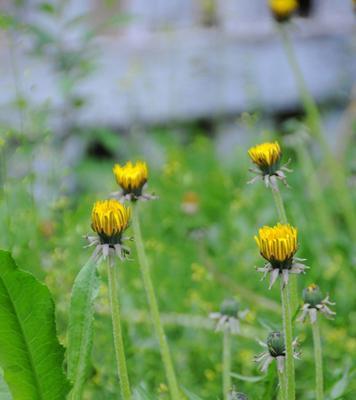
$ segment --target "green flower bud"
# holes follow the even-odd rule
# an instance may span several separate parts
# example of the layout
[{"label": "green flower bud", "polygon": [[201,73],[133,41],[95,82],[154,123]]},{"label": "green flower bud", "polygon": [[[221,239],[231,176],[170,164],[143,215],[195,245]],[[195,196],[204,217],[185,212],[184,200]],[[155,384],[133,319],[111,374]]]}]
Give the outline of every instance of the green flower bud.
[{"label": "green flower bud", "polygon": [[312,284],[303,290],[303,295],[302,295],[304,302],[304,303],[309,304],[311,308],[316,308],[316,306],[322,304],[323,296],[318,286],[314,284]]},{"label": "green flower bud", "polygon": [[248,399],[247,395],[244,394],[240,392],[236,392],[233,390],[232,390],[229,397],[229,400],[248,400]]},{"label": "green flower bud", "polygon": [[284,335],[280,332],[272,332],[268,335],[267,340],[267,344],[269,352],[272,357],[285,356],[285,344]]},{"label": "green flower bud", "polygon": [[223,316],[224,315],[237,318],[238,317],[239,305],[237,301],[235,299],[231,298],[232,299],[228,299],[224,300],[222,304],[221,303],[220,312]]}]

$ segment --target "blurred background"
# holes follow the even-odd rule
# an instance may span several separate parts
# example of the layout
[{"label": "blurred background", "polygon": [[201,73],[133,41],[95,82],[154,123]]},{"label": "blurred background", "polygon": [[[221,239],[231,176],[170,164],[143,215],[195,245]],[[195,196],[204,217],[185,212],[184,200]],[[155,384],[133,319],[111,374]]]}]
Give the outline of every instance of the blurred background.
[{"label": "blurred background", "polygon": [[[58,330],[61,342],[65,344],[70,291],[76,274],[90,255],[82,236],[90,232],[90,215],[93,202],[117,190],[111,170],[114,163],[145,158],[150,168],[149,190],[159,194],[160,200],[143,205],[143,232],[163,316],[181,385],[207,400],[221,397],[221,339],[206,316],[217,309],[224,298],[234,296],[250,311],[241,334],[234,343],[233,366],[236,386],[254,399],[275,398],[275,377],[273,371],[262,378],[251,358],[261,350],[254,339],[264,339],[270,328],[280,328],[278,289],[269,291],[253,268],[261,263],[253,238],[259,226],[277,222],[272,195],[259,183],[248,187],[249,173],[248,147],[263,141],[279,139],[286,160],[291,157],[290,189],[282,188],[289,219],[300,230],[300,256],[307,258],[311,269],[300,281],[300,289],[314,281],[337,302],[337,319],[324,325],[327,399],[355,399],[355,378],[356,340],[355,249],[355,138],[356,98],[355,19],[352,0],[300,0],[300,8],[289,24],[276,24],[265,0],[68,0],[47,2],[32,0],[0,1],[0,196],[1,248],[11,250],[19,265],[47,283],[57,304]],[[127,353],[132,384],[154,398],[168,398],[159,352],[147,314],[147,305],[135,260],[120,267]],[[92,372],[84,399],[113,399],[118,397],[112,348],[106,284],[102,285],[99,293]],[[298,399],[313,399],[314,371],[309,327],[298,325],[297,333],[302,342],[303,358],[297,365]],[[321,118],[310,103],[309,93],[319,107]]]}]

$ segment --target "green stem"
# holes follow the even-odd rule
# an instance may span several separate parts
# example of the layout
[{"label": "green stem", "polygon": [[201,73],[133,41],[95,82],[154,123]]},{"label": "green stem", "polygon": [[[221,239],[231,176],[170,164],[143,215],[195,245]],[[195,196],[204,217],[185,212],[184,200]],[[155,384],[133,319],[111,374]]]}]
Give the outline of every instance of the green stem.
[{"label": "green stem", "polygon": [[295,148],[304,177],[304,179],[307,183],[311,201],[312,201],[315,214],[317,215],[325,235],[324,236],[329,238],[330,242],[334,243],[337,236],[336,225],[332,219],[331,214],[328,208],[328,204],[325,200],[324,194],[316,173],[316,169],[310,154],[302,143],[298,143]]},{"label": "green stem", "polygon": [[228,328],[224,330],[223,341],[223,396],[225,400],[229,400],[229,395],[231,388],[231,345],[230,341],[231,338],[230,333]]},{"label": "green stem", "polygon": [[283,285],[283,281],[281,279],[281,294],[282,302],[283,324],[286,352],[286,360],[285,369],[287,392],[287,400],[295,400],[295,375],[293,353],[293,341],[292,322],[290,306],[289,301],[289,285]]},{"label": "green stem", "polygon": [[113,262],[111,254],[110,256],[109,254],[107,267],[108,271],[109,293],[113,330],[113,335],[117,369],[120,381],[121,396],[123,400],[131,400],[131,394],[126,362],[125,352],[124,348],[121,324],[120,310],[118,288],[117,281],[118,283],[117,268]]},{"label": "green stem", "polygon": [[[278,216],[279,221],[283,224],[287,224],[288,222],[285,209],[283,200],[278,186],[275,188],[271,188],[275,204],[277,210]],[[293,315],[298,308],[298,287],[297,276],[290,274],[289,278],[290,292],[290,305]],[[275,184],[278,185],[278,183]]]},{"label": "green stem", "polygon": [[325,137],[322,126],[319,110],[315,102],[308,89],[301,70],[299,66],[291,40],[285,27],[279,27],[280,23],[278,26],[288,60],[294,75],[302,102],[307,116],[307,123],[311,132],[318,140],[323,150],[328,171],[332,179],[333,185],[336,192],[344,217],[346,223],[354,241],[356,241],[356,214],[354,210],[352,198],[350,195],[346,180],[345,172],[342,166],[335,158]]},{"label": "green stem", "polygon": [[169,388],[172,400],[178,400],[181,398],[171,356],[163,326],[161,320],[154,288],[150,274],[148,261],[145,252],[140,226],[138,205],[137,203],[133,205],[133,214],[132,218],[134,235],[136,246],[143,282],[147,297],[153,323],[159,343],[162,358]]},{"label": "green stem", "polygon": [[279,382],[279,400],[288,400],[287,394],[286,379],[286,374],[282,372],[279,371],[278,366],[277,367]]},{"label": "green stem", "polygon": [[272,188],[272,192],[276,207],[278,215],[279,221],[283,224],[288,224],[288,222],[284,205],[282,197],[280,193],[280,191],[277,186],[277,189]]},{"label": "green stem", "polygon": [[312,324],[313,339],[314,345],[314,356],[316,379],[316,400],[323,400],[323,370],[322,351],[320,333],[319,320],[318,322],[318,318],[315,323]]}]

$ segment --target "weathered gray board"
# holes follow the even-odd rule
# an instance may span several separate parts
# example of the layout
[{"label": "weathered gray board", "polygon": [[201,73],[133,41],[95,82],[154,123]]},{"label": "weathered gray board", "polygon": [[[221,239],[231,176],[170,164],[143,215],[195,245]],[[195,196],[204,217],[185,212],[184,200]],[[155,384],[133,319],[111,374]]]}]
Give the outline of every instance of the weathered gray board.
[{"label": "weathered gray board", "polygon": [[[259,107],[272,111],[290,109],[298,104],[297,89],[280,40],[272,24],[266,8],[254,24],[252,16],[260,10],[244,0],[244,14],[233,8],[234,2],[230,0],[220,4],[219,10],[220,26],[208,28],[194,26],[194,19],[171,30],[152,29],[153,22],[146,24],[137,19],[121,34],[103,36],[97,39],[98,63],[96,72],[78,86],[78,92],[88,99],[88,105],[79,113],[77,122],[85,124],[101,124],[115,126],[126,126],[134,121],[151,123],[228,115]],[[301,66],[308,86],[317,100],[322,102],[332,99],[347,100],[356,75],[355,51],[352,45],[353,16],[348,2],[323,0],[319,13],[311,20],[298,20],[289,28],[292,33],[297,56]],[[39,104],[47,100],[56,107],[61,105],[55,74],[44,60],[33,59],[24,54],[27,43],[17,42],[14,51],[18,72],[18,85],[28,98]],[[0,46],[0,75],[0,120],[11,118],[10,108],[6,106],[14,97],[13,71],[8,48],[5,41]],[[234,25],[233,14],[239,23]],[[141,1],[142,10],[146,3]],[[163,12],[163,17],[171,21]],[[156,4],[169,4],[161,1]],[[157,25],[162,27],[162,20]],[[326,5],[329,11],[325,12]]]}]

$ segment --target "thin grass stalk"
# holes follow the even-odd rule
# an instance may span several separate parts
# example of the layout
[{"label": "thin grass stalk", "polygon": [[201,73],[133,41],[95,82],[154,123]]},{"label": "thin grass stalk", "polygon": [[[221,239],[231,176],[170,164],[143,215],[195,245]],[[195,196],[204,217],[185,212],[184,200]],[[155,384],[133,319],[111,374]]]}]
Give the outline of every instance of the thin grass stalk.
[{"label": "thin grass stalk", "polygon": [[223,391],[223,396],[225,400],[229,400],[229,395],[231,388],[231,335],[229,329],[225,329],[223,335]]},{"label": "thin grass stalk", "polygon": [[133,211],[132,220],[134,235],[138,257],[140,268],[151,314],[152,320],[159,343],[162,359],[164,366],[170,393],[172,400],[179,400],[180,398],[179,390],[175,372],[165,333],[161,320],[157,301],[153,284],[151,279],[148,262],[143,243],[140,225],[138,203],[133,205]]},{"label": "thin grass stalk", "polygon": [[316,400],[323,400],[323,369],[322,352],[320,332],[319,321],[317,316],[317,320],[312,325],[314,352],[315,371],[316,377]]},{"label": "thin grass stalk", "polygon": [[[278,215],[279,221],[283,224],[287,224],[288,222],[286,213],[283,200],[278,186],[275,188],[271,188],[274,200]],[[298,308],[298,287],[297,276],[290,274],[289,279],[290,291],[289,289],[290,297],[290,305],[293,314]],[[278,185],[278,183],[275,184]]]},{"label": "thin grass stalk", "polygon": [[279,383],[279,400],[288,400],[287,396],[286,379],[286,374],[283,372],[279,371],[278,366],[277,368]]},{"label": "thin grass stalk", "polygon": [[117,285],[118,279],[117,268],[114,264],[110,254],[107,259],[108,260],[107,264],[109,288],[109,293],[113,331],[113,336],[117,370],[120,381],[121,396],[123,400],[131,400],[131,392],[126,363],[126,360],[122,332],[120,307],[119,302],[118,283]]},{"label": "thin grass stalk", "polygon": [[338,198],[342,213],[344,214],[346,224],[354,241],[356,241],[356,214],[354,210],[352,199],[350,195],[346,180],[345,172],[340,163],[335,158],[331,151],[328,143],[323,132],[320,114],[317,106],[307,87],[301,70],[297,61],[292,43],[289,37],[287,29],[279,23],[278,27],[283,43],[287,57],[296,81],[301,100],[303,104],[307,117],[307,123],[311,132],[318,140],[322,148],[329,173],[332,178],[334,188],[338,194]]},{"label": "thin grass stalk", "polygon": [[295,148],[306,183],[307,183],[314,210],[317,215],[323,230],[333,244],[337,236],[336,225],[332,219],[330,211],[328,208],[328,204],[325,200],[325,196],[323,196],[323,191],[315,173],[316,169],[311,158],[309,153],[303,144],[298,143]]},{"label": "thin grass stalk", "polygon": [[293,343],[292,320],[289,299],[289,285],[284,285],[281,279],[281,294],[282,304],[283,322],[283,326],[285,341],[286,354],[285,365],[285,369],[284,373],[286,376],[286,389],[287,395],[286,399],[291,400],[295,400],[295,375],[293,353]]}]

